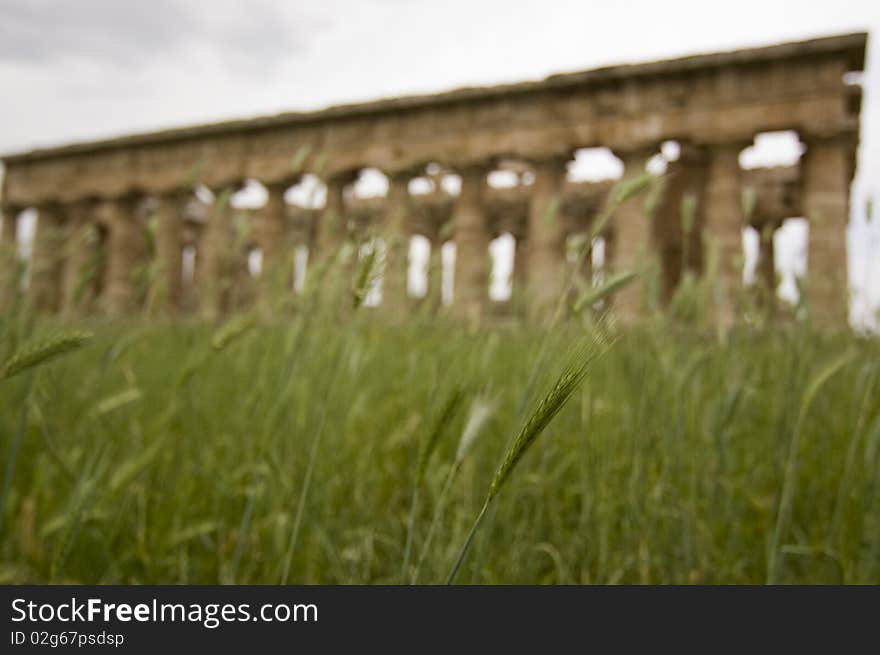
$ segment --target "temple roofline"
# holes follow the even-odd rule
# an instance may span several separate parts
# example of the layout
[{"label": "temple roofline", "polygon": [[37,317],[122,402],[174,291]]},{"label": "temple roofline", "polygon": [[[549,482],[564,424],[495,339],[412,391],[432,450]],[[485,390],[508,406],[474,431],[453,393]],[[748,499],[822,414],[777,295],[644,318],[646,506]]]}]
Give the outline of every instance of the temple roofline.
[{"label": "temple roofline", "polygon": [[245,134],[274,128],[436,107],[539,92],[588,87],[622,79],[670,75],[727,66],[739,66],[832,53],[849,52],[851,71],[862,71],[864,67],[867,32],[858,32],[768,46],[692,55],[647,63],[612,65],[584,71],[550,75],[542,80],[481,87],[464,87],[439,93],[402,96],[358,103],[341,104],[313,111],[283,113],[246,119],[238,119],[131,134],[105,139],[80,142],[1,155],[0,159],[6,164],[49,159],[136,146],[157,144],[223,134]]}]

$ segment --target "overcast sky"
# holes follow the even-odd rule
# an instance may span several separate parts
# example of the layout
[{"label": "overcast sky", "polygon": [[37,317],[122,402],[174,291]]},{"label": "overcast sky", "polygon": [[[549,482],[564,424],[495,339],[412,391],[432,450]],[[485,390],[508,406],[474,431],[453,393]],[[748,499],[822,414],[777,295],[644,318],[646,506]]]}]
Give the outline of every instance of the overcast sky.
[{"label": "overcast sky", "polygon": [[[0,151],[7,152],[138,131],[405,94],[438,91],[460,86],[538,79],[552,73],[780,42],[854,31],[880,32],[880,0],[825,0],[651,1],[525,0],[320,0],[316,2],[257,0],[0,0]],[[880,274],[880,264],[867,254],[867,244],[880,241],[877,221],[866,227],[863,213],[866,197],[880,195],[880,51],[870,42],[858,172],[853,201],[857,211],[850,234],[851,274],[857,285]],[[880,302],[880,284],[872,285],[873,302]]]}]

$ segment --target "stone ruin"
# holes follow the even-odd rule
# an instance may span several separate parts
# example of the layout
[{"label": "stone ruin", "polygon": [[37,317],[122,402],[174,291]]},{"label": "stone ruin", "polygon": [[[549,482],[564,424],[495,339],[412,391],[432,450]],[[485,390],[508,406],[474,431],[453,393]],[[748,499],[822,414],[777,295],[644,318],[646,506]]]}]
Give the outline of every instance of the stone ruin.
[{"label": "stone ruin", "polygon": [[[99,311],[119,315],[139,310],[145,302],[173,314],[192,310],[216,317],[241,302],[258,302],[271,293],[270,279],[290,283],[290,254],[295,245],[307,246],[312,264],[336,250],[344,240],[378,231],[388,242],[382,304],[397,308],[407,301],[406,237],[417,234],[427,237],[435,254],[445,239],[456,243],[453,314],[477,319],[488,311],[489,242],[507,231],[517,240],[512,287],[530,314],[544,317],[562,292],[567,269],[566,242],[591,230],[608,205],[610,183],[567,182],[566,167],[578,148],[607,147],[624,163],[624,181],[644,174],[646,164],[665,141],[677,141],[680,156],[669,164],[660,195],[648,210],[640,197],[618,204],[603,231],[606,271],[642,271],[650,261],[659,262],[662,298],[669,300],[684,270],[701,271],[708,243],[717,248],[724,320],[734,320],[736,290],[742,283],[742,230],[747,223],[769,235],[788,217],[809,219],[809,301],[815,315],[829,321],[846,318],[846,228],[859,132],[861,89],[854,74],[863,70],[867,35],[859,33],[766,47],[551,76],[541,81],[452,91],[154,132],[3,156],[0,303],[22,293],[37,310],[75,315]],[[738,156],[761,132],[794,130],[807,149],[796,167],[741,170]],[[17,219],[28,208],[37,209],[38,221],[27,285],[13,253]],[[269,192],[265,207],[246,213],[241,239],[227,199],[248,180],[259,180]],[[324,208],[310,209],[286,203],[284,194],[306,174],[318,175],[327,188]],[[390,183],[386,197],[365,200],[352,197],[350,187],[367,167],[384,171]],[[460,175],[460,192],[453,196],[437,186],[425,196],[409,193],[410,180],[440,171]],[[775,289],[772,239],[763,238],[759,260],[759,278]],[[626,318],[639,313],[639,283],[615,297],[616,310]],[[520,183],[509,189],[491,189],[486,175],[493,170],[510,170]],[[254,248],[262,254],[260,279],[252,280],[245,261]],[[185,250],[195,254],[195,274],[189,283],[182,274]],[[213,204],[195,200],[196,184],[214,191]],[[681,208],[689,198],[692,229],[684,230]],[[438,273],[431,273],[429,297],[439,294]],[[151,281],[146,291],[136,280],[146,270]]]}]

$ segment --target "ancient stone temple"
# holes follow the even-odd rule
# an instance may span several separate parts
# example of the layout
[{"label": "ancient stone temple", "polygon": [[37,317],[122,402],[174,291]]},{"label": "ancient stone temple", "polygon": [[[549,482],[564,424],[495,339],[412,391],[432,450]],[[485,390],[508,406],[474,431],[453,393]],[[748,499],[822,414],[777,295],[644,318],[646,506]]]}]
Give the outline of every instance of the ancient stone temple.
[{"label": "ancient stone temple", "polygon": [[[742,229],[748,224],[769,235],[788,217],[809,219],[808,294],[814,314],[830,320],[846,316],[846,233],[859,127],[861,92],[856,73],[863,70],[867,35],[853,34],[780,45],[552,76],[540,81],[402,98],[155,132],[3,156],[1,303],[20,293],[38,309],[65,314],[197,311],[211,317],[291,288],[291,252],[307,246],[311,265],[368,232],[383,235],[386,258],[382,304],[397,308],[407,301],[407,245],[410,235],[423,235],[436,247],[449,238],[456,244],[452,312],[477,319],[488,311],[489,243],[497,234],[510,233],[516,240],[512,297],[522,300],[526,315],[547,316],[563,292],[573,263],[568,250],[574,236],[590,233],[604,240],[604,266],[609,271],[643,271],[652,261],[660,272],[662,298],[670,298],[684,270],[701,271],[710,244],[714,248],[724,313],[734,319],[736,289],[742,282]],[[608,147],[624,164],[623,181],[644,175],[646,163],[668,141],[676,142],[679,154],[663,176],[662,192],[648,207],[640,195],[613,205],[610,182],[578,183],[566,180],[567,165],[578,148]],[[760,133],[794,130],[806,150],[794,168],[743,171],[738,158]],[[12,249],[18,216],[28,208],[37,210],[37,231],[25,282]],[[309,173],[327,185],[324,208],[303,208],[287,202],[285,193]],[[249,180],[260,181],[269,194],[265,207],[242,216],[231,209],[230,197]],[[350,193],[363,169],[383,171],[390,183],[386,197],[360,201]],[[461,189],[414,195],[411,180],[457,174]],[[615,306],[625,317],[639,314],[639,284],[615,297]],[[762,239],[759,270],[765,283],[774,286],[772,239]],[[510,189],[491,188],[486,177],[497,169],[512,172],[520,183]],[[259,279],[252,279],[246,259],[260,253]],[[213,191],[213,203],[194,198],[198,184]],[[614,215],[596,232],[596,220],[611,206]],[[195,263],[188,278],[182,271],[185,258]],[[588,257],[573,265],[589,268]],[[437,289],[435,270],[428,286]]]}]

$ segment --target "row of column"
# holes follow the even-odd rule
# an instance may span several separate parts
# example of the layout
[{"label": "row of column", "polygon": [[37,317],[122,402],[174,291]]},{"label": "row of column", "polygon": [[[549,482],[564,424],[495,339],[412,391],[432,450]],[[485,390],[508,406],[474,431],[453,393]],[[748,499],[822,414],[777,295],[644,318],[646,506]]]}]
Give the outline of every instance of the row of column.
[{"label": "row of column", "polygon": [[[34,243],[29,296],[39,309],[69,313],[92,304],[99,294],[104,310],[116,315],[133,311],[145,300],[134,279],[145,271],[151,281],[147,301],[175,312],[182,306],[182,208],[192,191],[178,190],[153,198],[154,235],[150,240],[145,213],[138,208],[143,199],[135,195],[70,204],[47,203],[39,207],[38,233]],[[693,269],[700,269],[704,244],[714,243],[718,253],[722,321],[733,322],[736,309],[733,298],[742,278],[742,188],[739,155],[746,143],[723,143],[697,147],[683,144],[680,158],[670,171],[664,212],[680,212],[682,196],[689,194],[695,202],[697,240],[689,242]],[[810,221],[809,256],[809,294],[813,309],[833,319],[845,317],[846,299],[845,230],[848,212],[848,190],[852,173],[851,146],[839,139],[813,139],[802,161],[802,206]],[[536,319],[552,316],[563,291],[567,272],[565,223],[561,220],[561,198],[568,160],[560,155],[534,160],[526,244],[517,250],[517,285],[525,280],[527,308]],[[460,167],[461,187],[453,212],[453,235],[456,251],[453,312],[464,319],[479,319],[488,301],[490,235],[486,209],[487,176],[493,166],[487,162]],[[670,221],[660,220],[645,208],[645,195],[636,195],[615,206],[606,254],[609,270],[643,271],[660,252],[680,252],[687,236],[675,231],[677,215]],[[213,318],[226,311],[241,264],[241,254],[232,251],[236,236],[229,199],[237,187],[217,191],[204,231],[197,272],[203,312]],[[267,185],[268,202],[252,223],[252,238],[263,255],[258,294],[263,301],[290,284],[291,276],[285,191],[298,182],[297,177]],[[383,283],[383,303],[399,308],[406,298],[407,252],[406,227],[410,209],[409,183],[419,170],[390,174],[385,206],[386,271]],[[347,238],[345,189],[358,177],[355,171],[327,179],[326,204],[317,226],[314,250],[333,254]],[[0,274],[5,300],[13,287],[14,208],[7,208],[0,236],[3,259]],[[618,153],[624,164],[624,183],[643,174],[654,149]],[[633,284],[614,299],[618,311],[629,318],[639,313],[643,289]],[[675,273],[663,276],[674,284]]]},{"label": "row of column", "polygon": [[[807,263],[807,298],[814,320],[825,323],[842,323],[846,321],[848,304],[846,230],[849,214],[849,191],[853,173],[853,145],[844,138],[807,138],[807,149],[800,162],[801,180],[801,209],[809,224]],[[720,274],[723,290],[730,297],[742,282],[742,246],[743,212],[740,179],[739,154],[749,143],[723,144],[708,151],[706,194],[705,232],[715,238],[718,245]],[[758,265],[759,277],[765,285],[776,274],[772,246],[772,231],[779,223],[768,227],[768,234],[762,238]],[[735,303],[729,302],[721,306],[728,322],[734,319]]]}]

